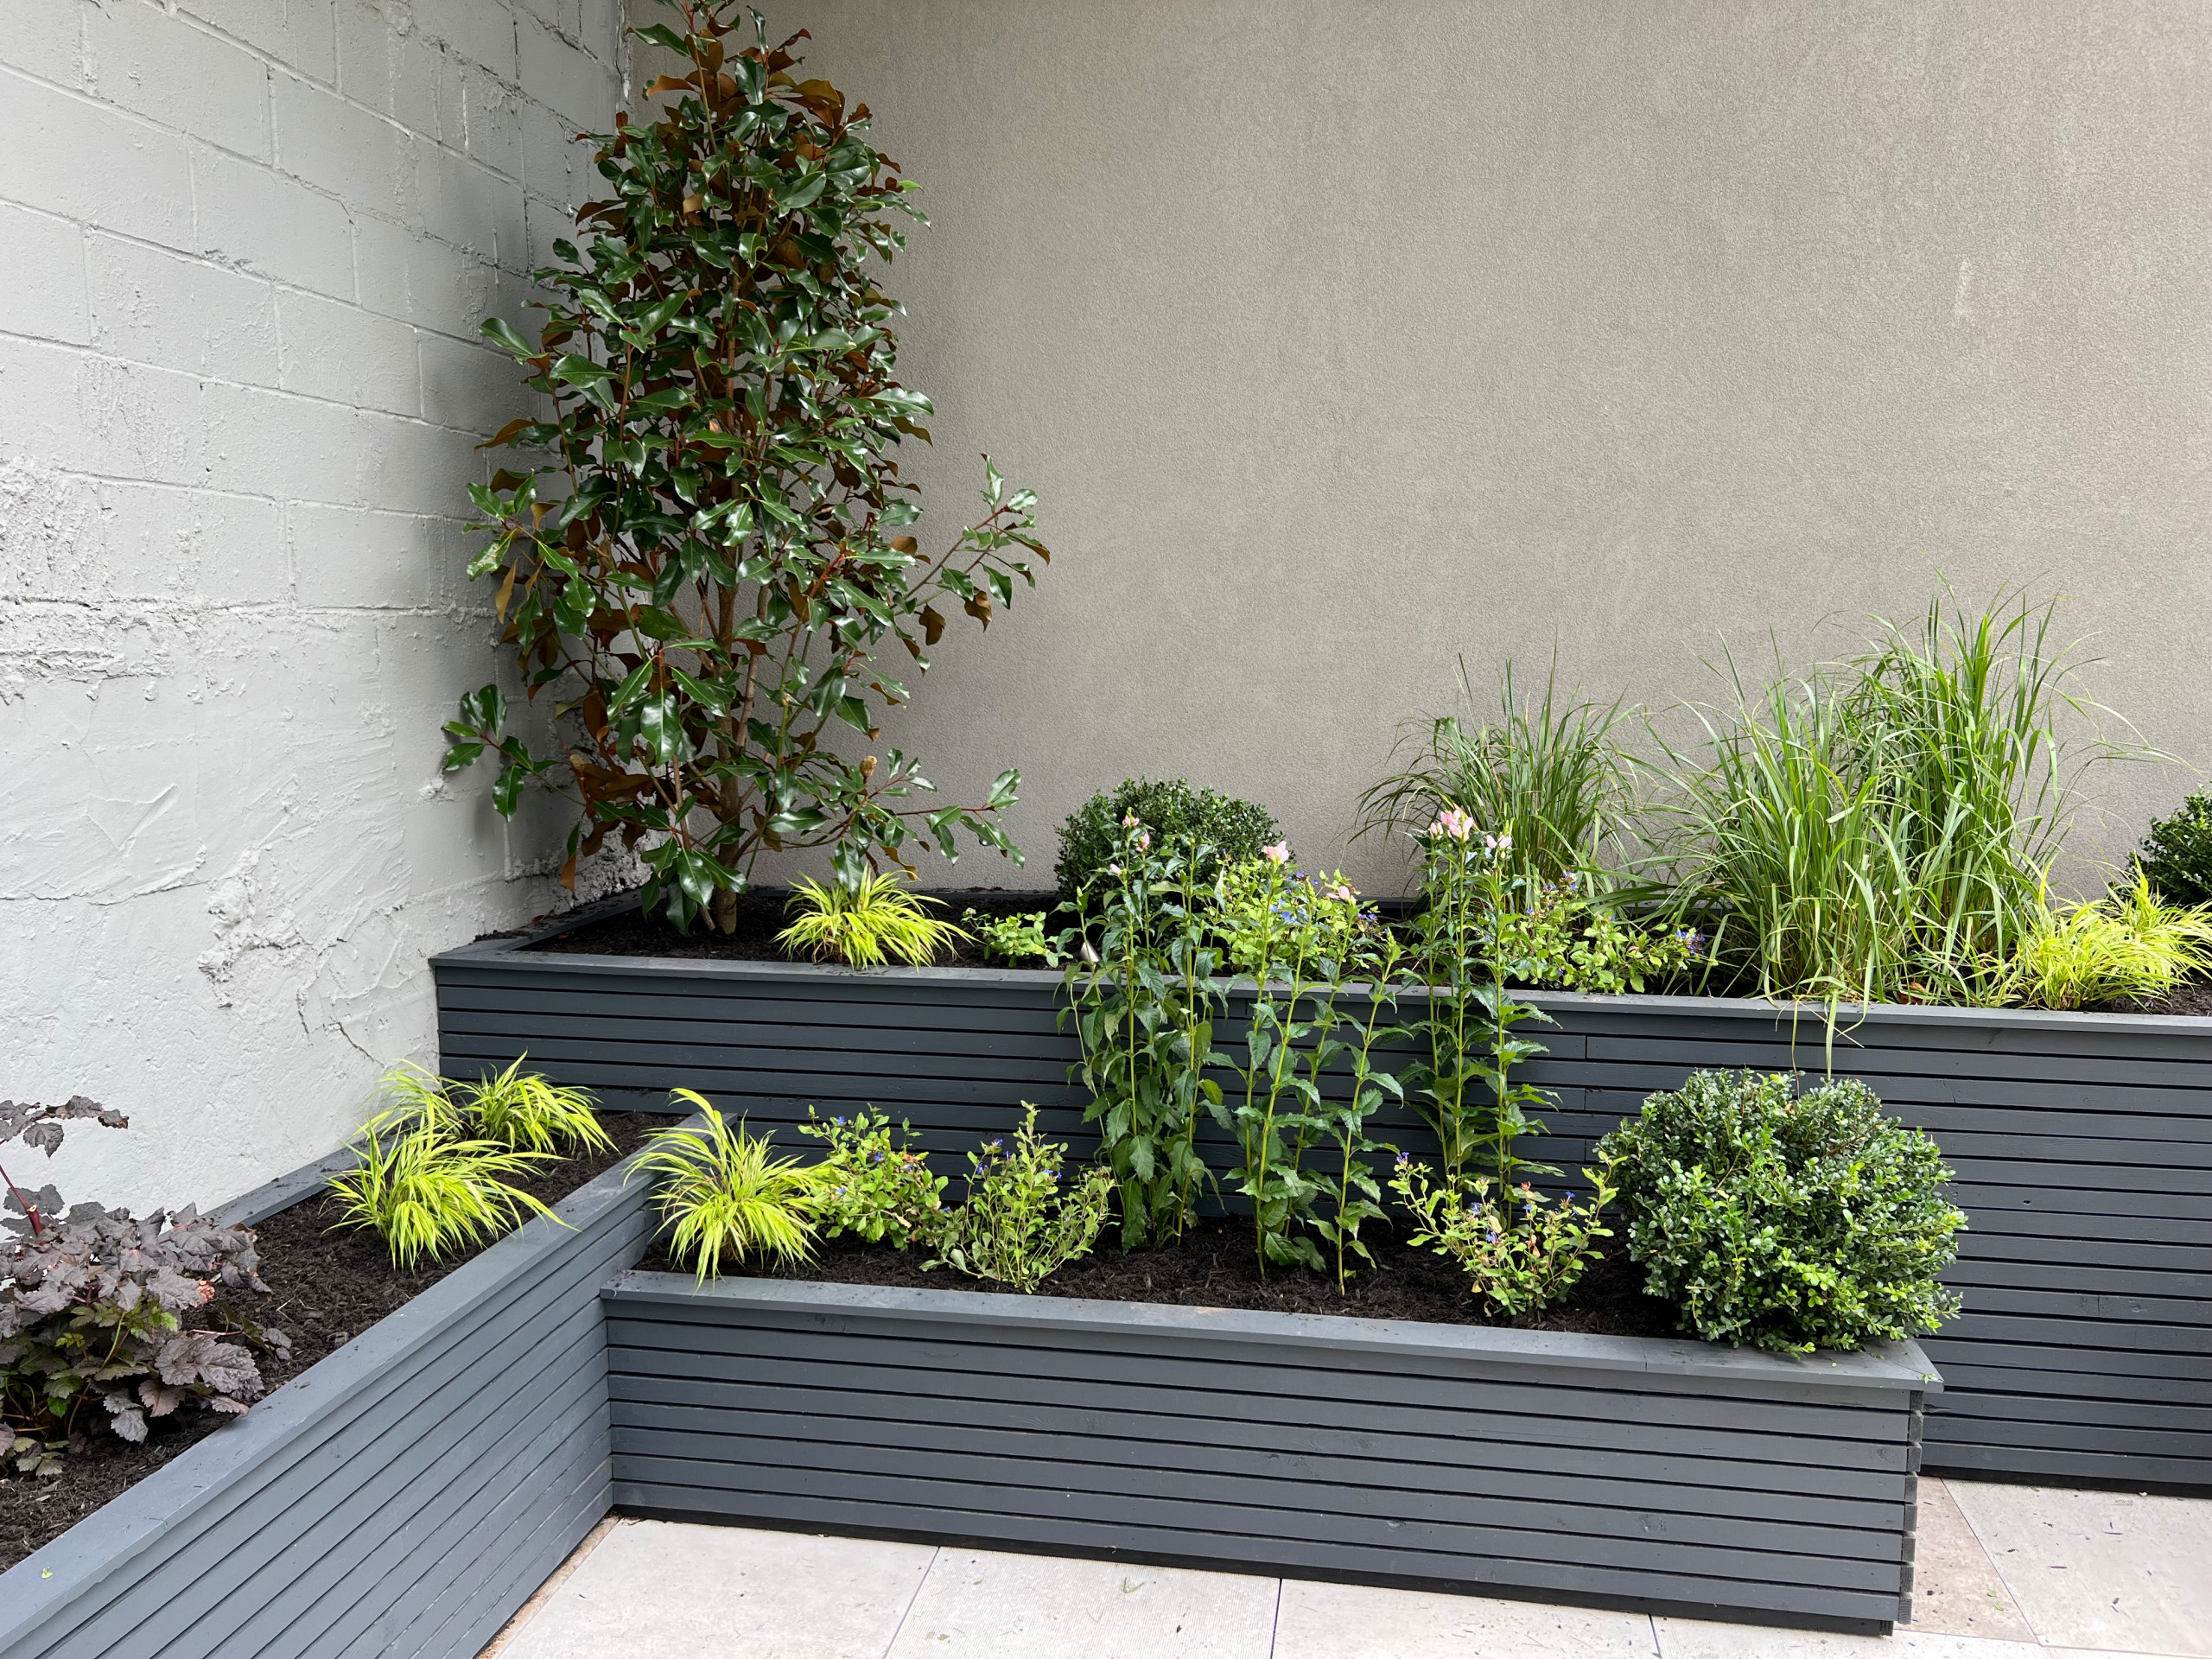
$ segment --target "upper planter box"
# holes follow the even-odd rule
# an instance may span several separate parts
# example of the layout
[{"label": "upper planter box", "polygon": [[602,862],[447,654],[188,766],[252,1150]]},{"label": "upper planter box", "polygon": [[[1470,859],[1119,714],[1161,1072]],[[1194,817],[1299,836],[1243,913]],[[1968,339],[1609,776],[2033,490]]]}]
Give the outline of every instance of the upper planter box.
[{"label": "upper planter box", "polygon": [[[1864,1078],[1897,1116],[1933,1133],[1958,1175],[1955,1195],[1972,1221],[1950,1281],[1965,1294],[1967,1313],[1923,1344],[1947,1384],[1926,1427],[1928,1465],[1957,1471],[2212,1485],[2212,1019],[1889,1007],[1843,1011],[1832,1041],[1821,1014],[1726,1000],[1540,994],[1529,998],[1557,1023],[1534,1032],[1550,1052],[1530,1072],[1560,1100],[1531,1154],[1570,1168],[1647,1096],[1705,1068],[1827,1071]],[[1039,1103],[1045,1131],[1089,1150],[1057,974],[1036,970],[877,969],[534,952],[524,938],[474,944],[433,959],[445,1070],[465,1075],[529,1052],[533,1066],[622,1105],[663,1107],[670,1087],[689,1085],[764,1128],[870,1104],[912,1121],[919,1143],[950,1154],[1002,1130],[1020,1101]],[[1379,1123],[1381,1135],[1417,1148],[1426,1131],[1409,1115]]]}]

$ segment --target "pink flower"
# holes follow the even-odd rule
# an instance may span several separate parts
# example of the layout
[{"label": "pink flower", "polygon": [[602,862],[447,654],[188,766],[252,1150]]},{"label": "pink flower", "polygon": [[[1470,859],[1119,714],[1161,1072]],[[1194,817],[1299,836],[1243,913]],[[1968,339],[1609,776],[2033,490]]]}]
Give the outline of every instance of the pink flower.
[{"label": "pink flower", "polygon": [[1428,832],[1432,838],[1449,837],[1465,842],[1474,831],[1474,822],[1469,815],[1456,808],[1446,808],[1430,827]]},{"label": "pink flower", "polygon": [[1139,850],[1147,850],[1152,843],[1148,831],[1141,830],[1135,839],[1135,844]]},{"label": "pink flower", "polygon": [[1348,904],[1357,902],[1357,891],[1347,883],[1339,880],[1332,884],[1324,889],[1324,896],[1332,900]]},{"label": "pink flower", "polygon": [[1262,855],[1271,862],[1279,866],[1287,862],[1291,854],[1287,841],[1279,841],[1262,848]]},{"label": "pink flower", "polygon": [[1134,829],[1138,827],[1141,822],[1133,811],[1125,815],[1122,823],[1124,829]]}]

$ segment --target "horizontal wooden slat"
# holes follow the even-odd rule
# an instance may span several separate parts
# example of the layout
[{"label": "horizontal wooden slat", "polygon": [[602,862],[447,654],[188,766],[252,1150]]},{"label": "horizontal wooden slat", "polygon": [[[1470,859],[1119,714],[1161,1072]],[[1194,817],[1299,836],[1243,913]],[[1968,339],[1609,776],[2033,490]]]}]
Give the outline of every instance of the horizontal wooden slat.
[{"label": "horizontal wooden slat", "polygon": [[[1205,1497],[1250,1495],[1268,1506],[1319,1508],[1350,1513],[1422,1514],[1598,1536],[1615,1534],[1784,1550],[1805,1549],[1894,1560],[1904,1505],[1859,1505],[1763,1495],[1762,1514],[1747,1517],[1716,1509],[1711,1487],[1681,1487],[1616,1475],[1570,1480],[1527,1473],[1507,1484],[1483,1465],[1391,1453],[1418,1449],[1402,1441],[1387,1450],[1344,1439],[1332,1451],[1301,1452],[1116,1435],[1116,1422],[1083,1432],[1016,1430],[995,1419],[988,1427],[881,1421],[880,1395],[825,1400],[823,1414],[772,1414],[748,1408],[720,1421],[696,1409],[678,1416],[638,1410],[616,1415],[613,1446],[617,1457],[633,1451],[715,1462],[793,1461],[810,1456],[818,1466],[860,1471],[909,1465],[876,1460],[897,1454],[938,1460],[929,1467],[1001,1471],[980,1478],[1007,1484]],[[849,1431],[863,1417],[828,1414],[864,1404],[880,1414],[872,1433],[856,1439]]]},{"label": "horizontal wooden slat", "polygon": [[[1166,1471],[1145,1491],[1115,1491],[1039,1478],[1044,1472],[982,1461],[909,1459],[885,1452],[878,1467],[857,1471],[827,1466],[828,1448],[799,1448],[817,1453],[811,1463],[789,1459],[709,1465],[696,1458],[617,1451],[618,1478],[651,1482],[686,1480],[756,1490],[792,1490],[866,1502],[926,1501],[991,1514],[1095,1521],[1103,1529],[1123,1525],[1211,1528],[1268,1537],[1447,1552],[1473,1557],[1547,1561],[1643,1572],[1707,1574],[1803,1586],[1897,1592],[1902,1574],[1895,1548],[1887,1561],[1669,1541],[1656,1537],[1628,1538],[1459,1521],[1416,1512],[1396,1516],[1306,1508],[1291,1488],[1282,1508],[1257,1500],[1268,1495],[1246,1490],[1238,1497],[1200,1496],[1192,1490],[1202,1484]],[[1408,1510],[1440,1508],[1409,1492]]]},{"label": "horizontal wooden slat", "polygon": [[[1353,1405],[1339,1413],[1345,1430],[1375,1437],[1423,1437],[1459,1443],[1464,1455],[1491,1457],[1500,1469],[1540,1462],[1546,1449],[1557,1453],[1556,1467],[1601,1467],[1626,1445],[1662,1478],[1688,1464],[1710,1463],[1716,1481],[1738,1464],[1758,1470],[1758,1490],[1899,1501],[1910,1472],[1906,1454],[1898,1446],[1853,1452],[1850,1443],[1779,1433],[1728,1440],[1700,1430],[1662,1426],[1637,1430],[1593,1418],[1539,1418],[1503,1412],[1485,1416],[1478,1427],[1416,1410]],[[983,1382],[966,1398],[914,1393],[894,1367],[878,1379],[857,1366],[836,1384],[849,1398],[871,1395],[927,1421],[988,1412],[992,1422],[1069,1421],[1119,1423],[1124,1399],[1141,1415],[1171,1416],[1152,1408],[1173,1404],[1192,1436],[1216,1434],[1239,1398],[1190,1394],[1168,1401],[1103,1389],[1039,1390],[1033,1398]],[[656,1357],[650,1375],[632,1370],[613,1379],[615,1403],[738,1411],[825,1383],[828,1368],[804,1365],[770,1369],[747,1382],[682,1375],[671,1362]],[[1254,1432],[1278,1434],[1287,1444],[1321,1432],[1306,1424],[1271,1424],[1255,1418]]]},{"label": "horizontal wooden slat", "polygon": [[1050,1397],[1054,1390],[1079,1389],[1103,1399],[1158,1392],[1166,1411],[1177,1396],[1193,1396],[1192,1410],[1209,1416],[1247,1410],[1277,1422],[1317,1424],[1350,1404],[1448,1414],[1478,1408],[1484,1414],[1517,1413],[1540,1418],[1582,1420],[1600,1413],[1625,1432],[1642,1427],[1678,1427],[1751,1440],[1762,1433],[1821,1436],[1836,1459],[1853,1456],[1852,1446],[1891,1446],[1901,1399],[1884,1411],[1758,1395],[1705,1379],[1649,1378],[1624,1396],[1618,1384],[1574,1381],[1549,1367],[1500,1365],[1446,1378],[1405,1366],[1346,1370],[1305,1363],[1294,1348],[1229,1363],[1195,1342],[1189,1357],[1097,1344],[1011,1347],[953,1341],[903,1326],[882,1333],[823,1334],[764,1318],[760,1323],[658,1321],[621,1314],[609,1324],[610,1367],[625,1371],[631,1352],[658,1356],[659,1375],[721,1376],[783,1375],[798,1368],[888,1369],[904,1391],[919,1394],[950,1389],[957,1398],[989,1389],[996,1398]]},{"label": "horizontal wooden slat", "polygon": [[[842,1386],[838,1389],[677,1379],[633,1373],[620,1377],[611,1417],[616,1427],[675,1427],[791,1422],[840,1424],[830,1438],[889,1437],[1076,1432],[1081,1449],[1064,1448],[1063,1455],[1125,1457],[1129,1445],[1154,1446],[1161,1459],[1224,1457],[1241,1450],[1283,1458],[1343,1458],[1347,1441],[1379,1463],[1421,1465],[1442,1480],[1453,1470],[1475,1470],[1494,1485],[1510,1471],[1515,1491],[1614,1484],[1620,1476],[1615,1450],[1577,1446],[1529,1431],[1541,1420],[1490,1417],[1479,1439],[1410,1429],[1410,1414],[1370,1411],[1331,1427],[1264,1423],[1230,1417],[1002,1401],[990,1402],[990,1429],[976,1429],[978,1402]],[[1798,1440],[1796,1462],[1735,1460],[1721,1455],[1639,1451],[1637,1464],[1648,1491],[1664,1489],[1694,1512],[1869,1526],[1891,1525],[1908,1497],[1909,1475],[1817,1466],[1818,1442]]]}]

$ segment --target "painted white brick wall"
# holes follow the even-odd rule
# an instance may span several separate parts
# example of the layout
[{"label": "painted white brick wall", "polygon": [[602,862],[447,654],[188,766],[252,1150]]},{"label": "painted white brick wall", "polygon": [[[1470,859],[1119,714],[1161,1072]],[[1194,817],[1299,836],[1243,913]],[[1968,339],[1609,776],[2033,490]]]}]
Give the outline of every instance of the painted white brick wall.
[{"label": "painted white brick wall", "polygon": [[563,826],[537,812],[511,831],[490,810],[488,771],[442,781],[438,724],[496,663],[485,597],[465,590],[467,484],[487,470],[473,445],[521,405],[512,365],[475,343],[485,315],[524,320],[531,251],[559,232],[589,171],[573,133],[611,125],[623,74],[619,0],[0,0],[0,1096],[46,1099],[84,1091],[131,1113],[128,1135],[79,1130],[55,1163],[10,1148],[10,1173],[110,1202],[212,1204],[332,1147],[359,1119],[382,1065],[435,1051],[428,954],[562,903],[545,855]]}]

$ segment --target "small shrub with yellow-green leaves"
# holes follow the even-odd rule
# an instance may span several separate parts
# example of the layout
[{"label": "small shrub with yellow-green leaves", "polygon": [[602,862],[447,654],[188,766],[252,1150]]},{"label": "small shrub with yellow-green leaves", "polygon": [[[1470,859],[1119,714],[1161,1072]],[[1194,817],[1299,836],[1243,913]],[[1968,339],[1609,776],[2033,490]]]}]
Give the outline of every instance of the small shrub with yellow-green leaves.
[{"label": "small shrub with yellow-green leaves", "polygon": [[741,1121],[733,1127],[705,1097],[689,1089],[677,1089],[671,1097],[696,1109],[703,1122],[657,1130],[636,1160],[633,1170],[658,1180],[657,1205],[662,1223],[671,1228],[668,1247],[675,1260],[695,1263],[700,1281],[720,1274],[725,1257],[741,1264],[756,1261],[791,1264],[810,1260],[817,1231],[815,1213],[824,1180],[821,1167],[773,1155],[771,1136],[749,1135]]},{"label": "small shrub with yellow-green leaves", "polygon": [[866,874],[855,885],[840,880],[824,884],[804,878],[796,882],[787,912],[794,919],[777,937],[778,943],[796,954],[802,950],[815,959],[859,967],[877,967],[892,959],[914,967],[931,963],[953,944],[969,937],[956,925],[929,914],[924,906],[938,902],[903,890],[896,874]]}]

